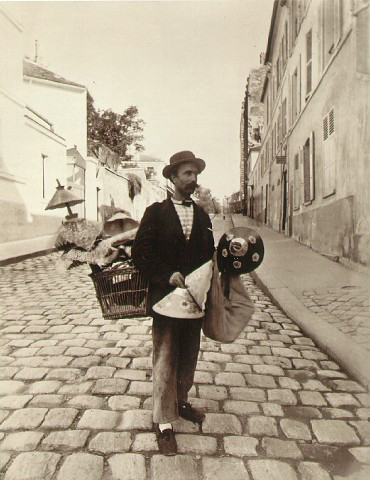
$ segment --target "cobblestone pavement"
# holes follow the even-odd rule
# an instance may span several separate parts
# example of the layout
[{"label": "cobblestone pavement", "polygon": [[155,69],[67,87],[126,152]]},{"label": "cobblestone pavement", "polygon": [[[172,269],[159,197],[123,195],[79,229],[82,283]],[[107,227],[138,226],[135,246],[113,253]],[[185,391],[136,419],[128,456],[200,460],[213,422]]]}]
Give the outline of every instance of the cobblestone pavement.
[{"label": "cobblestone pavement", "polygon": [[206,419],[201,427],[183,420],[177,421],[175,428],[180,454],[174,457],[165,457],[158,454],[152,427],[151,400],[151,352],[150,319],[103,320],[86,267],[79,267],[66,276],[57,276],[54,267],[56,254],[0,268],[1,311],[0,336],[0,469],[4,480],[109,480],[113,479],[158,480],[321,480],[364,479],[370,476],[370,397],[359,384],[349,378],[292,323],[245,275],[245,282],[253,296],[256,313],[237,341],[231,344],[219,344],[203,338],[195,383],[191,392],[192,402],[207,411]]},{"label": "cobblestone pavement", "polygon": [[302,300],[304,305],[328,322],[350,337],[357,343],[365,349],[370,350],[370,322],[369,295],[368,291],[360,287],[351,286],[338,289],[331,289],[324,291],[318,291],[304,292]]}]

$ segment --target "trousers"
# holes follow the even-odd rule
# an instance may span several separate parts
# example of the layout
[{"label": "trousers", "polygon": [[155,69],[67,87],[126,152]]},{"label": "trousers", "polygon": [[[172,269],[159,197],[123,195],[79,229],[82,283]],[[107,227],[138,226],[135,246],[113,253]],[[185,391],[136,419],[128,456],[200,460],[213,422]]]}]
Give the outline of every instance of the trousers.
[{"label": "trousers", "polygon": [[153,423],[171,423],[179,418],[178,408],[181,403],[187,401],[188,393],[192,386],[200,347],[200,336],[202,320],[196,319],[192,320],[172,318],[154,314],[152,330],[153,348]]}]

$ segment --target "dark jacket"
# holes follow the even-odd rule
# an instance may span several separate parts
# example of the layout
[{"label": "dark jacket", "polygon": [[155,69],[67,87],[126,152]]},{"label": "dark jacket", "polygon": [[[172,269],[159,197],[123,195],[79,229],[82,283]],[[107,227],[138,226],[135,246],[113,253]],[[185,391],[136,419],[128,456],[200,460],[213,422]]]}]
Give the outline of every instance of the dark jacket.
[{"label": "dark jacket", "polygon": [[187,242],[183,233],[181,224],[172,201],[168,199],[160,203],[155,203],[147,208],[141,221],[132,249],[132,258],[137,268],[149,278],[148,307],[148,314],[152,314],[151,307],[175,288],[169,285],[169,280],[172,274],[177,271],[181,272],[184,277],[212,258],[214,251],[214,241],[211,229],[212,225],[209,217],[202,208],[194,204],[194,219],[190,238]]}]

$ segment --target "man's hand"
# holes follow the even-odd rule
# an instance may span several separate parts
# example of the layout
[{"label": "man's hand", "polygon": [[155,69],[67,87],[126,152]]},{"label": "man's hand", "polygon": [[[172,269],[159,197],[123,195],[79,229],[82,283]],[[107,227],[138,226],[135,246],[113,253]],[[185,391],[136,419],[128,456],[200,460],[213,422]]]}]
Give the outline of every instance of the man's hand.
[{"label": "man's hand", "polygon": [[185,280],[183,276],[180,272],[174,272],[171,276],[169,280],[169,283],[170,285],[182,288],[186,288],[185,285]]}]

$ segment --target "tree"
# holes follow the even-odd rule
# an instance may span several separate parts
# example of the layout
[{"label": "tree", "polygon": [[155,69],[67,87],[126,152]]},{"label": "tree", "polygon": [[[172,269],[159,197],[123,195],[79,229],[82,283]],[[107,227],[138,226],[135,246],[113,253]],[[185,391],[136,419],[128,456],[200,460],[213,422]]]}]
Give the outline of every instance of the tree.
[{"label": "tree", "polygon": [[132,160],[133,156],[133,152],[144,151],[143,145],[141,144],[144,121],[138,118],[138,108],[134,106],[127,107],[122,114],[116,113],[110,109],[106,110],[95,110],[93,97],[87,91],[87,122],[88,154],[95,153],[102,145],[108,148],[117,156],[114,162],[116,168],[123,162]]},{"label": "tree", "polygon": [[198,186],[194,193],[194,197],[195,202],[199,205],[208,213],[220,213],[220,205],[217,199],[212,196],[210,189],[200,186]]}]

